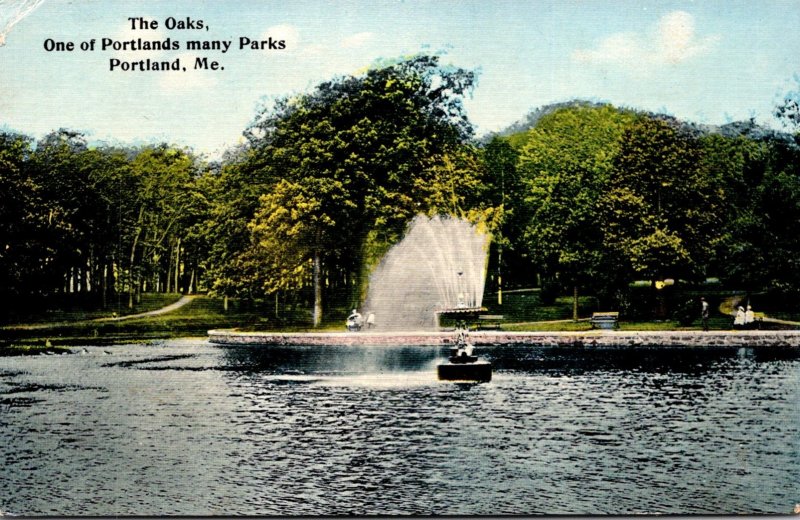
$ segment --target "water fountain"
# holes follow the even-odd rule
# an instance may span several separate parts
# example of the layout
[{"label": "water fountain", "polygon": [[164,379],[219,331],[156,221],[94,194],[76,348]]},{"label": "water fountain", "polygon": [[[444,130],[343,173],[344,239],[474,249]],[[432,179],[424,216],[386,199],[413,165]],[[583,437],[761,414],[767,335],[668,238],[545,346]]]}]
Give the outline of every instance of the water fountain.
[{"label": "water fountain", "polygon": [[467,221],[455,218],[439,216],[431,218],[419,216],[413,220],[405,237],[387,253],[371,277],[365,310],[377,316],[380,330],[414,330],[439,329],[442,318],[455,322],[454,343],[448,362],[437,366],[439,380],[462,381],[491,381],[491,364],[472,355],[473,347],[468,341],[469,320],[475,320],[485,309],[481,307],[485,278],[489,237]]},{"label": "water fountain", "polygon": [[451,309],[477,309],[481,307],[486,271],[489,236],[478,230],[476,226],[464,220],[445,216],[428,217],[420,215],[413,220],[404,238],[389,251],[372,274],[370,278],[368,295],[364,305],[365,312],[375,314],[378,331],[395,331],[438,330],[441,311]]}]

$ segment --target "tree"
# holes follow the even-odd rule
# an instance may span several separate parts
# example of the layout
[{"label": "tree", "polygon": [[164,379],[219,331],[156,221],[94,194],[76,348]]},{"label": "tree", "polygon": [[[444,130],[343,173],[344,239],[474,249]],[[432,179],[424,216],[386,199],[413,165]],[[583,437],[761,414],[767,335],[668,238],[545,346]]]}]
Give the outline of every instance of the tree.
[{"label": "tree", "polygon": [[612,254],[618,269],[631,277],[643,277],[654,282],[668,278],[696,280],[704,276],[720,237],[722,202],[722,192],[716,178],[703,169],[701,149],[697,140],[687,133],[665,121],[642,115],[626,130],[622,138],[620,151],[614,161],[614,171],[608,191],[601,202],[603,227],[605,231],[604,247]]},{"label": "tree", "polygon": [[489,260],[496,257],[498,304],[502,304],[502,278],[504,273],[513,273],[514,270],[507,268],[511,265],[522,271],[520,267],[524,261],[522,255],[526,249],[520,242],[525,224],[526,208],[524,202],[524,188],[518,166],[520,154],[506,139],[496,136],[483,148],[486,190],[484,196],[499,212],[500,224],[494,236],[492,246],[496,255],[491,255]]},{"label": "tree", "polygon": [[61,129],[47,135],[38,143],[31,161],[32,172],[40,188],[42,208],[47,212],[47,225],[40,230],[38,238],[50,248],[41,277],[50,288],[67,292],[88,293],[91,287],[91,274],[92,238],[98,218],[97,207],[93,204],[95,196],[90,177],[90,171],[85,160],[88,149],[83,134],[65,129]]},{"label": "tree", "polygon": [[599,204],[606,191],[614,165],[614,158],[624,131],[633,119],[632,114],[607,106],[594,107],[578,105],[557,110],[542,117],[537,126],[529,131],[520,154],[520,165],[526,187],[525,202],[526,222],[523,237],[530,256],[540,266],[545,277],[550,280],[560,279],[572,287],[574,296],[573,317],[577,319],[577,298],[579,285],[598,291],[604,288],[608,276],[616,270],[608,270],[603,244],[604,231],[599,215]]},{"label": "tree", "polygon": [[125,223],[130,222],[134,196],[136,187],[131,174],[129,150],[118,148],[97,148],[85,150],[81,158],[81,167],[85,169],[89,188],[92,194],[90,229],[89,261],[93,292],[100,295],[100,303],[103,308],[107,307],[111,298],[121,290],[117,276],[122,269],[122,239],[126,235]]},{"label": "tree", "polygon": [[108,200],[121,203],[117,217],[119,230],[117,252],[117,262],[122,275],[122,282],[127,287],[129,308],[133,306],[135,298],[145,291],[164,291],[168,286],[178,290],[175,274],[183,263],[181,240],[185,233],[184,220],[202,200],[195,188],[195,174],[198,168],[195,160],[188,152],[163,145],[147,146],[130,152],[130,159],[112,178],[117,184],[115,189],[127,188],[122,196],[106,196]]},{"label": "tree", "polygon": [[[267,268],[259,277],[258,290],[273,291],[288,285],[274,277],[294,273],[311,263],[314,288],[314,325],[318,326],[322,317],[323,279],[331,286],[345,285],[355,299],[360,289],[360,260],[368,237],[378,234],[396,238],[413,215],[439,207],[454,211],[466,200],[462,190],[478,187],[468,165],[475,155],[458,148],[471,133],[471,127],[463,111],[462,99],[474,82],[473,72],[439,65],[437,57],[422,56],[368,71],[364,75],[339,78],[319,85],[312,93],[278,101],[274,106],[258,115],[248,133],[253,149],[241,168],[260,179],[266,179],[266,197],[260,198],[250,226],[255,238],[249,246],[259,250],[248,254],[241,248],[238,258],[262,258],[266,266],[283,266],[278,270]],[[293,253],[281,259],[281,252],[269,246],[278,243]],[[303,209],[292,211],[293,204],[303,202]]]},{"label": "tree", "polygon": [[709,266],[709,271],[716,274],[727,285],[752,291],[764,286],[768,278],[767,273],[766,251],[757,246],[764,238],[762,231],[764,226],[760,209],[755,203],[760,186],[768,169],[770,153],[768,144],[742,136],[732,137],[712,134],[701,138],[702,153],[701,166],[706,174],[716,179],[722,193],[721,204],[718,210],[721,222],[718,234],[717,247]]},{"label": "tree", "polygon": [[336,242],[337,224],[326,209],[327,204],[355,207],[355,203],[346,199],[342,184],[334,180],[309,177],[293,183],[284,179],[279,182],[272,192],[262,197],[260,206],[250,226],[258,249],[269,262],[267,266],[270,274],[262,283],[268,292],[283,288],[291,288],[288,284],[302,274],[307,264],[306,260],[310,258],[313,276],[314,296],[313,323],[318,326],[322,318],[322,297],[321,293],[322,259],[325,246]]},{"label": "tree", "polygon": [[724,173],[727,205],[724,239],[717,254],[720,277],[728,285],[749,291],[772,290],[792,298],[797,297],[796,288],[800,282],[796,277],[796,259],[800,250],[800,244],[792,230],[800,223],[798,188],[800,148],[779,136],[756,140],[741,137],[706,139],[706,156],[714,156],[714,161]]},{"label": "tree", "polygon": [[47,245],[37,238],[47,221],[41,202],[40,187],[32,177],[29,162],[32,151],[32,139],[22,135],[2,132],[0,136],[0,204],[0,295],[5,301],[13,297],[17,301],[29,291],[46,290],[40,283],[43,265],[47,256]]}]

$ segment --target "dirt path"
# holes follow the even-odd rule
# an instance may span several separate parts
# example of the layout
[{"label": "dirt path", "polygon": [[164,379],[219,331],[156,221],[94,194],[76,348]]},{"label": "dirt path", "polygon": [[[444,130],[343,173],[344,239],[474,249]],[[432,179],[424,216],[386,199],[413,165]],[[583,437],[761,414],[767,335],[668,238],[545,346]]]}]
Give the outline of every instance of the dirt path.
[{"label": "dirt path", "polygon": [[184,306],[194,299],[197,295],[183,295],[179,300],[174,303],[161,308],[146,312],[135,314],[116,317],[98,318],[90,321],[98,322],[115,321],[119,321],[164,314],[174,311]]},{"label": "dirt path", "polygon": [[739,304],[745,297],[745,292],[740,294],[736,294],[725,298],[721,301],[718,309],[721,314],[733,316],[735,313],[735,309]]}]

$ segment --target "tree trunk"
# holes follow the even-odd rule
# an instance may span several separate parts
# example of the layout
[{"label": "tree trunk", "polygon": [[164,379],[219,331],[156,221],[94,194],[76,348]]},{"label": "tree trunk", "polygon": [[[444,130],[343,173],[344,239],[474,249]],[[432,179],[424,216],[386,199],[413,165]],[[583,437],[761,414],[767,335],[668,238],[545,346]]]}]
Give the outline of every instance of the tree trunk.
[{"label": "tree trunk", "polygon": [[578,321],[578,287],[579,286],[575,285],[573,291],[573,321]]},{"label": "tree trunk", "polygon": [[102,309],[107,309],[107,301],[108,279],[108,264],[104,262],[101,283],[101,293]]},{"label": "tree trunk", "polygon": [[85,293],[90,293],[92,289],[91,270],[92,266],[90,257],[86,262],[83,268],[83,288]]},{"label": "tree trunk", "polygon": [[137,223],[137,227],[133,242],[131,249],[129,269],[130,270],[129,293],[129,298],[128,307],[133,309],[134,299],[134,293],[138,285],[139,280],[137,275],[135,286],[134,284],[133,275],[134,271],[135,253],[142,230],[142,222],[144,211],[144,206],[141,206],[139,212]]},{"label": "tree trunk", "polygon": [[321,272],[321,259],[319,249],[315,249],[313,260],[313,274],[314,296],[313,321],[313,327],[315,328],[320,327],[322,315],[322,301]]},{"label": "tree trunk", "polygon": [[180,247],[181,241],[178,237],[176,246],[175,263],[175,275],[174,284],[175,292],[181,292],[179,285],[180,265]]},{"label": "tree trunk", "polygon": [[120,268],[116,261],[116,256],[112,256],[109,262],[107,274],[106,287],[108,296],[114,296],[117,300],[117,311],[119,311],[119,296],[122,291],[122,287],[118,284],[118,275]]},{"label": "tree trunk", "polygon": [[[502,245],[498,245],[498,254],[497,277],[497,301],[498,305],[502,305],[502,251]],[[502,240],[502,232],[500,232],[500,240]]]},{"label": "tree trunk", "polygon": [[170,253],[167,257],[167,267],[165,275],[166,280],[165,281],[165,292],[170,293],[172,288],[171,284],[172,260],[172,256]]}]

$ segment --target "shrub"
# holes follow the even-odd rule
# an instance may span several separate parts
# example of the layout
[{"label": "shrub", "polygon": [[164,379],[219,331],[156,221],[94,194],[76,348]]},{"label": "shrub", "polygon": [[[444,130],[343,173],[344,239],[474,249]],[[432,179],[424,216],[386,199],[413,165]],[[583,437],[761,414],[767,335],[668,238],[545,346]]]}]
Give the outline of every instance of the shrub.
[{"label": "shrub", "polygon": [[682,326],[691,326],[700,316],[700,305],[695,299],[686,299],[681,302],[676,304],[673,311],[673,318]]}]

